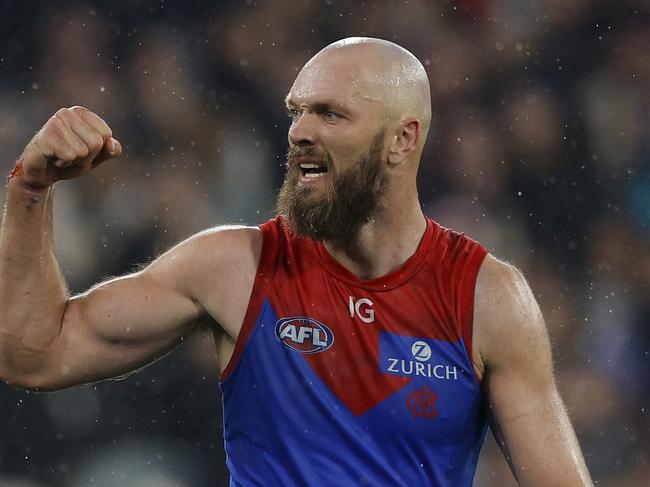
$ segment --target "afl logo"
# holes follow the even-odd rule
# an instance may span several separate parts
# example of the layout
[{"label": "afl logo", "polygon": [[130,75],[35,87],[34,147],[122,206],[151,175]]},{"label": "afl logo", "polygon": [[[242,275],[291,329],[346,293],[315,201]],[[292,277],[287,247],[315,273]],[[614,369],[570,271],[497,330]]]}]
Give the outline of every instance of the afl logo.
[{"label": "afl logo", "polygon": [[305,317],[295,317],[291,318],[284,318],[277,321],[275,328],[275,334],[279,341],[286,347],[299,352],[307,354],[311,354],[321,352],[331,347],[334,341],[334,336],[331,330],[325,325],[313,319]]}]

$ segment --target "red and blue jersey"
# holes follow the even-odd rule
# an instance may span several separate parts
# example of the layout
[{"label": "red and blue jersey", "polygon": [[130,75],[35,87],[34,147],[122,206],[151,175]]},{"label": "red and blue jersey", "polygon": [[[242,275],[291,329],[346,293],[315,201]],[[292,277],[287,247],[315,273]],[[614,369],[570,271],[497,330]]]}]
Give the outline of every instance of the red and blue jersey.
[{"label": "red and blue jersey", "polygon": [[221,378],[224,407],[224,438],[232,486],[393,486],[410,485],[471,486],[486,429],[484,399],[472,366],[472,316],[476,277],[486,252],[477,242],[427,219],[427,228],[415,254],[396,270],[377,279],[361,280],[336,261],[321,243],[291,234],[279,217],[261,225],[263,244],[257,274],[245,318],[232,357]]}]

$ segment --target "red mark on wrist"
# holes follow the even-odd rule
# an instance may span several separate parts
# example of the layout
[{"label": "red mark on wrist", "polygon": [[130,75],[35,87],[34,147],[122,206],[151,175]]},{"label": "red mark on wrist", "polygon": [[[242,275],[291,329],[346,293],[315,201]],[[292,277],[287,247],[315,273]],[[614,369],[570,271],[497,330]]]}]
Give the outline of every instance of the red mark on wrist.
[{"label": "red mark on wrist", "polygon": [[19,159],[16,163],[13,169],[7,178],[7,182],[8,182],[17,175],[22,175],[24,172],[23,164],[23,160]]}]

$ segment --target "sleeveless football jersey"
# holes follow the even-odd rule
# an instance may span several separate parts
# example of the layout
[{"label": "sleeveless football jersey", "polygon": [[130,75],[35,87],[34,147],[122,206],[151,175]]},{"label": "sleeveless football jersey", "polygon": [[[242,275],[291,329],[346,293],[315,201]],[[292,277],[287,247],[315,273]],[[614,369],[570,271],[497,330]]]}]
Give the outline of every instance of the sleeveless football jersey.
[{"label": "sleeveless football jersey", "polygon": [[263,243],[259,266],[245,318],[232,357],[221,378],[224,408],[224,439],[232,486],[471,486],[486,429],[486,417],[482,394],[471,364],[473,303],[476,277],[486,252],[477,242],[427,219],[426,231],[415,254],[396,270],[377,279],[361,280],[337,262],[320,242],[295,236],[278,217],[262,225]]}]

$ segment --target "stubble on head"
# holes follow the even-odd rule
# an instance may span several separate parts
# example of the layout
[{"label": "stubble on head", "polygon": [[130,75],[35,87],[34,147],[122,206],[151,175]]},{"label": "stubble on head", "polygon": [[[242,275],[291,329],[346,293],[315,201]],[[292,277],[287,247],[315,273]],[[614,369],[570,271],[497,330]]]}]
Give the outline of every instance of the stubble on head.
[{"label": "stubble on head", "polygon": [[287,223],[291,231],[300,236],[311,238],[318,241],[329,241],[336,245],[348,247],[355,239],[363,226],[370,221],[378,210],[381,197],[385,190],[387,180],[382,159],[384,131],[380,130],[373,140],[367,153],[348,169],[342,170],[333,167],[331,157],[327,154],[321,154],[321,160],[327,163],[330,182],[324,195],[316,195],[313,187],[300,185],[300,168],[294,159],[299,156],[319,156],[312,147],[293,147],[289,149],[287,159],[287,175],[277,198],[276,215],[283,217]]}]

